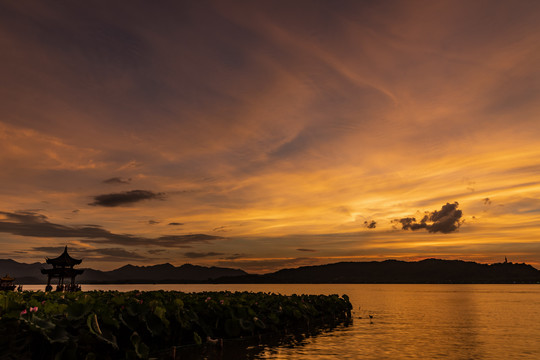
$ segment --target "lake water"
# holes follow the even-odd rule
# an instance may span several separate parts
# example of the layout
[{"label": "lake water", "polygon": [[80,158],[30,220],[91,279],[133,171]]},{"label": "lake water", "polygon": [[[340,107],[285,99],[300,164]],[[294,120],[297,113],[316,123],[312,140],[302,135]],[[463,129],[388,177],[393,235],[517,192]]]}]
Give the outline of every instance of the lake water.
[{"label": "lake water", "polygon": [[[97,289],[126,291],[135,289],[142,290],[177,290],[187,292],[212,291],[259,291],[286,294],[348,294],[353,305],[353,323],[310,337],[294,344],[287,343],[276,346],[261,346],[253,349],[245,358],[254,359],[467,359],[540,359],[540,285],[413,285],[333,284],[239,285],[82,285],[85,291]],[[25,286],[25,290],[38,289],[42,290],[43,286]]]}]

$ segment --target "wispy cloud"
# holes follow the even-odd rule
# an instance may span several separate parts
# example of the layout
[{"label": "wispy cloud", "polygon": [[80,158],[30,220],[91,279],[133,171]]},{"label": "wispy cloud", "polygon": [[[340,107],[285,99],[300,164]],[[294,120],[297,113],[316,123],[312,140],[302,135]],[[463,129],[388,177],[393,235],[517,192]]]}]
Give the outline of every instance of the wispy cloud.
[{"label": "wispy cloud", "polygon": [[193,259],[198,258],[203,258],[220,256],[224,255],[223,253],[215,252],[187,252],[183,255],[187,258]]}]

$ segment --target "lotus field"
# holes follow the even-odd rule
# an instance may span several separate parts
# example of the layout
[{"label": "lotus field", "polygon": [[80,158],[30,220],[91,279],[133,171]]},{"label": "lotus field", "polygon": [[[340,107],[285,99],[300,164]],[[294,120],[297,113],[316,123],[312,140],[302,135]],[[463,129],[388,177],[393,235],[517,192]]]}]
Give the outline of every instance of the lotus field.
[{"label": "lotus field", "polygon": [[347,296],[301,295],[284,296],[270,293],[223,292],[186,293],[171,291],[130,292],[102,291],[66,293],[51,292],[13,292],[0,292],[0,358],[19,359],[146,359],[167,349],[188,345],[219,344],[222,340],[256,337],[268,334],[283,334],[287,332],[303,331],[348,320],[351,316],[352,307]]}]

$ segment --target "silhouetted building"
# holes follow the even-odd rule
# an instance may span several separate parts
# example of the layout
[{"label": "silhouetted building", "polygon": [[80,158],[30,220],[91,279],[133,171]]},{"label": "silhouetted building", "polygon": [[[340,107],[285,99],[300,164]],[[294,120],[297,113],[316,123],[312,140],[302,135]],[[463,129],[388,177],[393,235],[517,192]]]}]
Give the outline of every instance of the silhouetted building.
[{"label": "silhouetted building", "polygon": [[[47,285],[45,291],[52,291],[51,280],[58,277],[58,281],[56,291],[80,291],[80,285],[75,284],[75,277],[83,273],[85,270],[78,269],[74,269],[74,266],[81,264],[82,260],[73,258],[68,254],[67,246],[66,246],[63,253],[56,258],[50,259],[46,257],[46,262],[52,265],[53,269],[42,269],[41,273],[48,275]],[[65,279],[70,279],[69,283],[66,283]]]},{"label": "silhouetted building", "polygon": [[16,286],[13,282],[14,280],[14,278],[12,278],[6,274],[4,277],[0,278],[0,291],[11,291],[15,290]]}]

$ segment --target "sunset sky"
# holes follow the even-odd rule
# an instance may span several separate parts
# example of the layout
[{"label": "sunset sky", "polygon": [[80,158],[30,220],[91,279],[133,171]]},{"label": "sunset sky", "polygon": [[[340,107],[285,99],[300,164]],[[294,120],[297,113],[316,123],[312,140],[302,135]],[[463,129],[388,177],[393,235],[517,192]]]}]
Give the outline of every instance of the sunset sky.
[{"label": "sunset sky", "polygon": [[289,1],[64,1],[2,1],[0,12],[0,257],[29,263],[58,255],[66,244],[73,256],[83,258],[83,266],[107,270],[128,264],[145,265],[164,263],[233,267],[260,274],[282,268],[342,261],[417,260],[430,257],[487,262],[526,262],[540,269],[540,1]]}]

